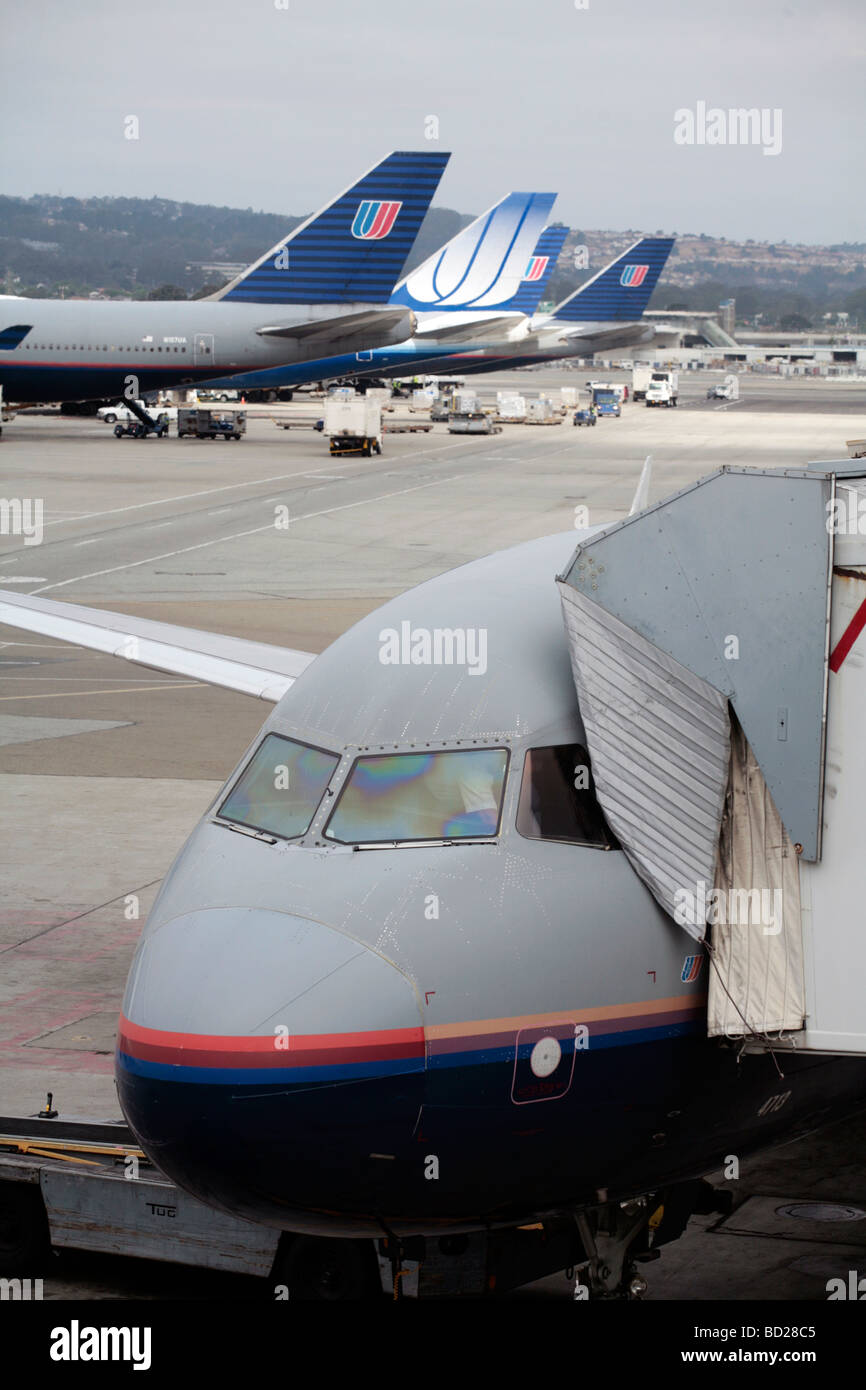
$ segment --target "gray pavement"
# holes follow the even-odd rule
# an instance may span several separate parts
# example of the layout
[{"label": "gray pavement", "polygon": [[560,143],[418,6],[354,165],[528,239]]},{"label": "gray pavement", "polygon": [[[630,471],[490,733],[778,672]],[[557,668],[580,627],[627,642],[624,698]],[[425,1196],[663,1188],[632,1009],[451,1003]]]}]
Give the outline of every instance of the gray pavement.
[{"label": "gray pavement", "polygon": [[[0,534],[0,587],[317,651],[365,613],[415,583],[494,549],[574,526],[575,506],[588,507],[590,525],[626,514],[646,453],[655,459],[650,499],[657,499],[726,463],[773,467],[846,456],[845,440],[866,435],[862,385],[745,376],[739,402],[724,409],[704,397],[721,373],[681,374],[681,406],[668,412],[627,403],[620,420],[602,420],[596,428],[506,426],[500,435],[466,440],[437,427],[430,435],[386,435],[382,458],[331,460],[322,437],[253,420],[242,442],[115,439],[109,427],[87,420],[20,415],[3,429],[1,495],[44,500],[44,542],[37,546]],[[33,1113],[50,1088],[63,1113],[117,1115],[111,1064],[113,1023],[141,919],[184,837],[261,724],[266,711],[255,701],[8,628],[0,630],[0,1112]],[[775,1206],[809,1195],[866,1206],[866,1128],[856,1120],[744,1165],[737,1201],[771,1201],[737,1234],[700,1217],[648,1272],[652,1298],[825,1298],[825,1280],[865,1261],[858,1235],[795,1223],[766,1233]],[[149,1264],[66,1255],[48,1293],[54,1297],[184,1297],[191,1283]],[[526,394],[623,374],[582,369],[506,374],[473,380],[483,394],[515,385]],[[249,1282],[211,1275],[195,1296],[248,1296]],[[515,1297],[572,1297],[562,1278],[543,1281]],[[289,529],[274,526],[276,507],[289,508]]]}]

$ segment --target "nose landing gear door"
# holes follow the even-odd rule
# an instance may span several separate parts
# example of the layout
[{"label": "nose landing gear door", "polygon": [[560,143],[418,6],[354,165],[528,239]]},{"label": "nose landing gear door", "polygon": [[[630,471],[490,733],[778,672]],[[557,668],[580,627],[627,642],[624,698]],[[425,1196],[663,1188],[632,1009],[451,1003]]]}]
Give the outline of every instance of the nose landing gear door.
[{"label": "nose landing gear door", "polygon": [[194,366],[199,367],[213,365],[215,359],[214,354],[214,335],[206,333],[196,333],[193,337]]}]

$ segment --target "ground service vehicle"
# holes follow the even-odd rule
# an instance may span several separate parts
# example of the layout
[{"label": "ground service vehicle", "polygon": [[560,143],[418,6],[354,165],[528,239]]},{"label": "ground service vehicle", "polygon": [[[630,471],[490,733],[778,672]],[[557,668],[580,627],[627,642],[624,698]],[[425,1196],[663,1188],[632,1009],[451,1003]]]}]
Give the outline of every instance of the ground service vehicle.
[{"label": "ground service vehicle", "polygon": [[492,419],[480,410],[472,411],[455,411],[448,415],[448,433],[477,434],[492,434],[501,432],[501,426],[495,424]]},{"label": "ground service vehicle", "polygon": [[645,399],[647,388],[652,378],[652,368],[648,365],[637,365],[633,367],[632,378],[632,397],[636,401]]},{"label": "ground service vehicle", "polygon": [[677,371],[654,370],[647,388],[645,399],[647,407],[656,406],[675,407],[678,402],[678,375]]},{"label": "ground service vehicle", "polygon": [[157,438],[165,437],[169,431],[169,421],[165,413],[161,412],[155,419],[152,427],[136,419],[132,416],[124,423],[119,422],[114,425],[113,433],[118,439],[125,436],[141,438],[153,433]]},{"label": "ground service vehicle", "polygon": [[577,410],[574,415],[573,420],[573,425],[578,426],[586,425],[589,426],[595,426],[597,421],[595,410],[591,407],[585,407]]},{"label": "ground service vehicle", "polygon": [[616,387],[609,386],[594,386],[591,391],[592,402],[599,416],[621,417],[621,397]]},{"label": "ground service vehicle", "polygon": [[330,438],[330,454],[360,453],[364,456],[381,453],[382,413],[380,403],[363,395],[351,399],[332,397],[326,400],[324,407],[324,434]]},{"label": "ground service vehicle", "polygon": [[178,437],[221,438],[238,440],[246,430],[246,416],[244,411],[218,411],[200,407],[178,410]]}]

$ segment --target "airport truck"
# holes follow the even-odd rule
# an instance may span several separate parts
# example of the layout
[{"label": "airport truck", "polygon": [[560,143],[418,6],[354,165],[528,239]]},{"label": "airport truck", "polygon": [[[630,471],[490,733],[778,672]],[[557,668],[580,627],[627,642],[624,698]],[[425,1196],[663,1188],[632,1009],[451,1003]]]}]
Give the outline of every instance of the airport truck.
[{"label": "airport truck", "polygon": [[239,440],[246,429],[246,416],[244,411],[221,411],[197,407],[195,408],[179,408],[177,416],[177,437],[216,438]]},{"label": "airport truck", "polygon": [[639,364],[634,366],[632,374],[632,398],[636,401],[645,399],[647,388],[652,378],[653,367],[645,364]]},{"label": "airport truck", "polygon": [[380,403],[365,396],[349,399],[333,397],[326,400],[324,408],[324,432],[330,441],[330,454],[358,453],[364,456],[381,453],[382,415]]},{"label": "airport truck", "polygon": [[647,407],[659,406],[676,407],[678,402],[678,375],[677,371],[661,370],[653,370],[652,376],[646,390],[645,401]]},{"label": "airport truck", "polygon": [[593,384],[590,389],[591,393],[591,402],[595,407],[598,416],[621,417],[621,398],[620,389],[610,384]]}]

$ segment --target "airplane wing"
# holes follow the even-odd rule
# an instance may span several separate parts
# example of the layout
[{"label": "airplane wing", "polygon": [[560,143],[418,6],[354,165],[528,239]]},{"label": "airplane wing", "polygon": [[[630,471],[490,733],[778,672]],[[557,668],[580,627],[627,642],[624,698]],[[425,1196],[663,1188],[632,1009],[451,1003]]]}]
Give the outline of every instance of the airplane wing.
[{"label": "airplane wing", "polygon": [[339,339],[340,343],[350,346],[357,341],[363,346],[368,346],[371,334],[379,335],[385,332],[394,336],[400,342],[412,337],[417,322],[413,311],[400,307],[392,309],[385,308],[294,324],[265,326],[256,330],[259,336],[329,341]]},{"label": "airplane wing", "polygon": [[314,654],[204,631],[0,590],[0,623],[68,641],[80,646],[117,656],[144,667],[183,676],[276,703],[314,659]]}]

